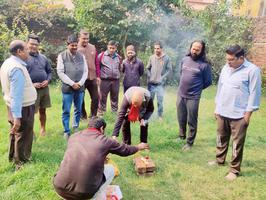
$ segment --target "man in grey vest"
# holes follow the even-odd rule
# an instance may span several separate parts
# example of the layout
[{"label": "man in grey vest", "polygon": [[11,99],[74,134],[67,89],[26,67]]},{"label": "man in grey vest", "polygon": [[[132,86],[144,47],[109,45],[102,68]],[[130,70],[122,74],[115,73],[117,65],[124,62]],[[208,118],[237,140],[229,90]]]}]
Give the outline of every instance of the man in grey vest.
[{"label": "man in grey vest", "polygon": [[73,127],[74,133],[78,128],[79,124],[81,115],[81,108],[84,96],[84,84],[87,78],[88,74],[88,69],[87,64],[85,58],[81,53],[77,52],[78,40],[77,36],[73,34],[68,37],[67,42],[67,50],[63,51],[58,55],[57,64],[57,71],[58,75],[62,82],[62,87],[63,103],[62,110],[63,108],[62,121],[64,128],[64,138],[68,139],[70,135],[69,121],[70,117],[70,113],[72,102],[74,102],[74,108]]},{"label": "man in grey vest", "polygon": [[26,43],[20,40],[13,40],[10,45],[9,50],[12,55],[7,59],[5,61],[1,67],[0,76],[2,88],[4,99],[7,105],[8,111],[8,120],[11,125],[10,135],[10,139],[9,160],[14,162],[17,170],[26,162],[30,160],[31,154],[33,135],[34,113],[34,106],[37,96],[37,94],[27,70],[25,61],[28,59],[29,55],[27,51]]},{"label": "man in grey vest", "polygon": [[119,86],[119,82],[121,67],[121,58],[119,54],[118,56],[117,49],[117,43],[112,40],[108,42],[107,49],[106,51],[99,54],[100,68],[100,73],[101,81],[100,88],[101,94],[100,103],[98,111],[98,115],[101,116],[106,112],[106,106],[108,94],[110,93],[111,109],[113,113],[116,113],[118,109]]}]

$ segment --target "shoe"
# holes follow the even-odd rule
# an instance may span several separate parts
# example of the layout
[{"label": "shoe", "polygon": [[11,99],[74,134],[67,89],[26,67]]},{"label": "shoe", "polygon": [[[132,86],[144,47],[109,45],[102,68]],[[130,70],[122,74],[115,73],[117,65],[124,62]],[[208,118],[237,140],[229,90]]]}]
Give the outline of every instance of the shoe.
[{"label": "shoe", "polygon": [[67,142],[70,136],[70,134],[68,133],[64,133],[64,138]]},{"label": "shoe", "polygon": [[179,136],[176,138],[177,142],[181,142],[185,141],[186,138],[181,136]]},{"label": "shoe", "polygon": [[226,180],[231,181],[235,180],[236,179],[238,175],[234,173],[230,172],[225,176],[225,178]]},{"label": "shoe", "polygon": [[46,131],[43,129],[42,128],[40,132],[40,136],[43,136],[41,137],[46,136]]},{"label": "shoe", "polygon": [[186,144],[182,147],[182,151],[190,151],[192,147],[192,145]]},{"label": "shoe", "polygon": [[225,164],[221,163],[218,163],[217,160],[212,160],[214,161],[209,161],[208,164],[210,166],[221,166]]},{"label": "shoe", "polygon": [[23,162],[17,162],[19,163],[15,164],[15,171],[19,171],[23,166]]},{"label": "shoe", "polygon": [[73,127],[73,133],[75,133],[79,132],[79,128],[77,127]]},{"label": "shoe", "polygon": [[158,118],[161,123],[163,120],[163,118],[161,116]]},{"label": "shoe", "polygon": [[99,110],[97,114],[98,117],[101,118],[103,117],[104,113],[104,112]]},{"label": "shoe", "polygon": [[87,121],[89,119],[87,117],[83,117],[79,119],[82,121]]}]

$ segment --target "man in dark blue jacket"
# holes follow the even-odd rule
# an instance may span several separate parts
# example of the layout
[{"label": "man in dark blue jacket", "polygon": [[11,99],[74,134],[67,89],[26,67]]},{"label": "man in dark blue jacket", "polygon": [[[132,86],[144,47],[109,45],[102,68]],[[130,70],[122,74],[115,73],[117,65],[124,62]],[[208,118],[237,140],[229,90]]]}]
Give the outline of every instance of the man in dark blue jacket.
[{"label": "man in dark blue jacket", "polygon": [[182,59],[181,66],[181,73],[179,86],[177,96],[177,114],[179,126],[179,138],[183,140],[186,139],[186,131],[187,123],[189,128],[188,132],[187,143],[183,148],[183,150],[190,150],[194,142],[196,135],[197,131],[198,113],[199,104],[202,90],[206,88],[211,85],[212,81],[211,72],[211,67],[206,59],[205,47],[205,43],[202,41],[195,41],[191,44],[189,53]]}]

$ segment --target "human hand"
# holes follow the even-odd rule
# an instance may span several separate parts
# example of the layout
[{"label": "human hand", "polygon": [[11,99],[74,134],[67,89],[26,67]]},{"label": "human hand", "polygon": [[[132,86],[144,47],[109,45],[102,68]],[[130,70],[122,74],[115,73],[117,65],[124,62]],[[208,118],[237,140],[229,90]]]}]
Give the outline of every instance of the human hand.
[{"label": "human hand", "polygon": [[96,80],[97,81],[97,85],[100,86],[101,80],[98,76]]},{"label": "human hand", "polygon": [[147,144],[149,143],[142,143],[144,142],[140,143],[137,145],[136,145],[139,151],[141,150],[150,149],[149,145]]},{"label": "human hand", "polygon": [[41,87],[44,88],[48,86],[49,82],[50,81],[46,80],[41,83]]},{"label": "human hand", "polygon": [[251,114],[252,116],[252,112],[251,111],[249,112],[245,112],[244,117],[244,121],[245,121],[247,125],[249,125]]},{"label": "human hand", "polygon": [[112,140],[113,139],[118,142],[117,136],[112,136]]},{"label": "human hand", "polygon": [[146,121],[143,119],[141,119],[140,122],[140,126],[146,126]]},{"label": "human hand", "polygon": [[41,83],[37,82],[39,83],[33,83],[34,87],[38,89],[40,89],[42,87],[42,83]]},{"label": "human hand", "polygon": [[72,86],[73,89],[76,90],[80,89],[80,85],[78,83],[74,83]]},{"label": "human hand", "polygon": [[11,132],[14,134],[18,131],[21,125],[21,120],[19,118],[15,118],[13,122],[13,125],[11,129]]}]

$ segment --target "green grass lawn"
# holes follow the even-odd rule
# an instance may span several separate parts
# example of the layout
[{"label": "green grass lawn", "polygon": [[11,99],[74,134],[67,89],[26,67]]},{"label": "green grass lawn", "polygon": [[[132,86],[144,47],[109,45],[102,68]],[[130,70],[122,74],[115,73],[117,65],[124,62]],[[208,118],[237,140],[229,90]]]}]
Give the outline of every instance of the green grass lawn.
[{"label": "green grass lawn", "polygon": [[[178,131],[178,126],[176,116],[176,88],[168,88],[165,97],[165,102],[164,121],[160,122],[154,114],[150,123],[149,130],[149,142],[151,149],[149,154],[156,164],[157,168],[155,176],[146,178],[137,176],[134,170],[133,161],[133,156],[124,158],[114,155],[110,157],[118,164],[120,171],[120,175],[114,180],[113,184],[118,184],[122,191],[125,200],[176,200],[180,199],[189,200],[226,200],[266,200],[266,194],[266,125],[265,121],[266,117],[266,100],[265,95],[262,99],[262,104],[260,110],[253,114],[248,131],[246,141],[242,166],[242,174],[235,182],[227,182],[224,177],[228,171],[228,166],[218,167],[211,168],[207,166],[207,161],[215,159],[216,123],[213,116],[214,104],[215,87],[212,87],[203,92],[200,104],[198,134],[193,149],[188,152],[182,152],[181,149],[183,144],[177,143],[176,139]],[[39,127],[39,122],[36,114],[35,131],[37,134],[37,139],[33,145],[32,162],[26,165],[18,172],[14,172],[14,166],[8,162],[8,125],[6,115],[6,107],[1,97],[0,100],[0,200],[28,200],[42,199],[49,200],[58,199],[52,185],[52,179],[62,159],[66,145],[62,134],[63,130],[61,122],[61,93],[58,87],[52,86],[51,91],[52,101],[53,107],[48,110],[47,133],[47,137],[40,137],[38,133]],[[115,116],[108,112],[105,117],[108,124],[106,132],[110,135],[114,126]],[[139,129],[137,124],[132,127],[133,143],[135,144],[139,142]],[[85,128],[87,123],[81,122],[81,128]],[[228,162],[231,157],[231,149],[228,153]],[[86,92],[86,102],[89,102],[89,97]],[[85,106],[89,109],[89,103]]]}]

